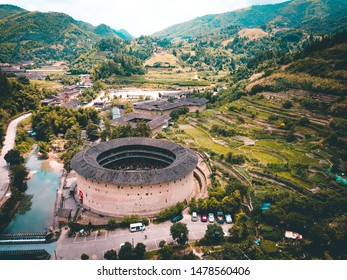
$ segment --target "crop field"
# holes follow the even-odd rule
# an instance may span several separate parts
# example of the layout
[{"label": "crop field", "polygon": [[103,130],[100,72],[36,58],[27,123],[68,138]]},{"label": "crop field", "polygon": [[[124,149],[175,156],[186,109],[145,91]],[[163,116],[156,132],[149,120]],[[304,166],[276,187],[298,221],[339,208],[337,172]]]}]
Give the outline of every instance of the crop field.
[{"label": "crop field", "polygon": [[262,151],[257,150],[253,150],[249,152],[255,159],[264,164],[279,164],[284,163],[283,159],[278,156],[274,154],[272,154]]},{"label": "crop field", "polygon": [[230,149],[213,141],[211,137],[205,132],[199,129],[195,128],[191,127],[193,128],[188,128],[184,129],[184,131],[187,135],[191,136],[199,147],[211,150],[217,153],[224,154],[229,153]]},{"label": "crop field", "polygon": [[[212,152],[216,155],[214,159],[222,163],[223,159],[222,155],[226,156],[229,152],[233,155],[243,155],[245,160],[243,165],[233,165],[235,170],[249,180],[252,180],[253,176],[249,173],[253,170],[259,170],[260,173],[269,172],[277,178],[281,178],[305,189],[313,189],[318,182],[324,179],[323,175],[319,173],[310,173],[309,177],[303,178],[293,175],[290,171],[283,172],[273,171],[269,165],[274,164],[283,167],[287,165],[292,166],[298,164],[306,165],[313,169],[322,170],[321,162],[322,156],[318,153],[313,153],[310,145],[303,141],[287,142],[285,137],[288,132],[278,126],[278,123],[270,123],[266,120],[277,111],[283,111],[283,116],[289,119],[292,114],[297,120],[300,116],[291,112],[287,112],[281,108],[279,101],[275,102],[267,107],[261,107],[265,111],[257,111],[251,106],[253,102],[263,104],[264,100],[255,100],[251,96],[249,101],[244,97],[239,100],[228,104],[222,105],[223,112],[220,110],[209,109],[200,113],[200,115],[192,114],[187,118],[181,119],[178,130],[172,131],[172,135],[175,135],[177,141],[182,141],[191,147],[197,148],[208,152]],[[225,136],[217,134],[211,134],[211,129],[213,125],[217,125],[223,129],[236,131],[236,135],[232,136]],[[303,127],[313,135],[317,131],[313,127]],[[268,181],[270,185],[276,185],[273,180]],[[229,106],[233,106],[234,110],[229,110]]]}]

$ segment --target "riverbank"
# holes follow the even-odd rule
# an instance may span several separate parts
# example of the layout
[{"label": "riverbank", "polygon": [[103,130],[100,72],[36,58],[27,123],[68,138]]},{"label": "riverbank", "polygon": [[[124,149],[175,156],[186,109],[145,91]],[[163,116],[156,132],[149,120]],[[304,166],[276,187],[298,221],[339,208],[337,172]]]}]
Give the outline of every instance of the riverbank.
[{"label": "riverbank", "polygon": [[13,234],[22,233],[30,233],[41,232],[49,229],[53,229],[55,213],[54,205],[56,200],[57,192],[59,190],[61,178],[63,174],[63,164],[56,155],[50,154],[48,159],[43,160],[39,158],[37,150],[33,150],[25,161],[25,165],[30,173],[30,178],[27,182],[28,188],[24,195],[24,199],[21,203],[21,207],[5,230],[5,233]]},{"label": "riverbank", "polygon": [[9,172],[6,161],[5,161],[4,157],[7,153],[10,150],[14,148],[17,129],[18,124],[22,121],[31,116],[31,113],[29,113],[21,116],[11,121],[11,122],[8,126],[5,138],[2,149],[1,148],[0,161],[0,205],[1,207],[4,203],[9,197],[10,196],[9,191]]}]

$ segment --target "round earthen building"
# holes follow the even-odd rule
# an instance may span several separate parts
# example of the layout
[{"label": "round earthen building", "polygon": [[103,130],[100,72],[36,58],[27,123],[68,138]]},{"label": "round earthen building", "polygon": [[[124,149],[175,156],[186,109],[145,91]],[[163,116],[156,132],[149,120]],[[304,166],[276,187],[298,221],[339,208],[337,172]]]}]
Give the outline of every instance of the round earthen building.
[{"label": "round earthen building", "polygon": [[189,201],[192,197],[196,188],[194,177],[194,170],[198,163],[198,157],[193,151],[175,143],[148,138],[122,138],[93,146],[80,152],[73,157],[71,165],[77,174],[77,195],[84,208],[89,209],[94,212],[111,216],[122,217],[136,214],[142,217],[153,217],[163,210],[183,201]]}]

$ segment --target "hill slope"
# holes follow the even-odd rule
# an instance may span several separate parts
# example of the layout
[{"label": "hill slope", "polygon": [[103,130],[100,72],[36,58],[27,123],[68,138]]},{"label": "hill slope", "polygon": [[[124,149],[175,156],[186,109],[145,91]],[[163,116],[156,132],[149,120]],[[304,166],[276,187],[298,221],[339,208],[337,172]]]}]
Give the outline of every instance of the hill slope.
[{"label": "hill slope", "polygon": [[0,18],[2,19],[6,17],[20,12],[24,12],[25,10],[19,7],[11,5],[0,5]]},{"label": "hill slope", "polygon": [[253,93],[264,91],[271,91],[276,92],[288,89],[298,89],[321,93],[330,94],[341,96],[346,96],[347,92],[347,84],[346,80],[347,74],[347,59],[346,59],[347,45],[346,32],[336,34],[334,38],[326,38],[322,41],[318,41],[310,45],[291,63],[275,71],[270,75],[250,84],[248,88],[252,88]]},{"label": "hill slope", "polygon": [[104,37],[112,37],[127,38],[126,33],[121,31],[116,31],[105,25],[101,25],[96,27],[85,22],[77,21],[68,15],[61,13],[49,12],[51,13],[31,12],[10,5],[0,5],[0,15],[4,15],[0,21],[0,62],[17,62],[21,60],[36,60],[61,59],[71,59],[90,49],[93,45]]},{"label": "hill slope", "polygon": [[[347,9],[347,0],[294,0],[292,1],[270,5],[254,6],[247,8],[226,13],[214,15],[207,15],[184,23],[178,24],[156,33],[152,36],[171,38],[184,37],[195,37],[218,32],[222,29],[227,28],[232,25],[236,25],[251,28],[258,27],[262,25],[268,25],[272,27],[295,27],[300,25],[310,30],[312,29],[317,32],[332,27],[339,29],[347,26],[345,16]],[[318,23],[313,25],[308,24],[311,21]]]}]

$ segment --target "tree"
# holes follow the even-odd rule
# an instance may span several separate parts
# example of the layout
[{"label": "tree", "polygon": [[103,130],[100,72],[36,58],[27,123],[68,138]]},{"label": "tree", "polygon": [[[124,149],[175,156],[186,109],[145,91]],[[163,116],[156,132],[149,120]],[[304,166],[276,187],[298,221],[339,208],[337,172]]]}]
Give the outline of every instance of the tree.
[{"label": "tree", "polygon": [[136,247],[134,249],[134,254],[135,259],[136,259],[140,260],[144,258],[144,255],[146,251],[146,245],[142,243],[137,243]]},{"label": "tree", "polygon": [[106,88],[106,84],[101,81],[95,81],[93,85],[93,90],[97,92],[98,92],[105,89]]},{"label": "tree", "polygon": [[81,256],[81,260],[89,260],[89,255],[85,254],[84,252]]},{"label": "tree", "polygon": [[216,224],[209,224],[207,227],[207,229],[203,238],[202,241],[203,244],[213,245],[217,245],[223,242],[224,240],[224,234],[223,230],[221,226]]},{"label": "tree", "polygon": [[189,109],[187,108],[178,108],[180,109],[176,109],[170,113],[170,117],[171,117],[173,121],[177,121],[178,120],[180,115],[184,115],[188,113],[189,111]]},{"label": "tree", "polygon": [[298,121],[299,125],[304,126],[305,126],[310,124],[310,120],[308,118],[304,117],[302,118]]},{"label": "tree", "polygon": [[194,212],[198,212],[199,208],[198,202],[197,202],[195,197],[193,197],[189,203],[189,205],[190,213]]},{"label": "tree", "polygon": [[133,112],[133,108],[131,102],[128,101],[125,106],[125,114],[129,114],[129,113]]},{"label": "tree", "polygon": [[17,79],[18,82],[24,85],[29,85],[30,83],[30,81],[28,77],[24,76],[19,76]]},{"label": "tree", "polygon": [[166,241],[165,240],[161,240],[159,243],[159,248],[163,248],[166,244]]},{"label": "tree", "polygon": [[112,250],[107,250],[109,251],[105,252],[104,257],[104,259],[109,260],[117,260],[117,252],[115,250],[111,249]]},{"label": "tree", "polygon": [[89,121],[88,126],[87,124],[86,132],[88,136],[89,139],[91,140],[95,140],[99,138],[99,129],[98,125],[94,124],[93,122]]},{"label": "tree", "polygon": [[43,159],[47,159],[48,158],[49,144],[45,142],[39,142],[38,149],[39,147],[39,153],[41,154],[41,158]]},{"label": "tree", "polygon": [[133,255],[133,248],[131,244],[132,243],[127,242],[120,248],[118,256],[120,260],[132,260],[134,258]]},{"label": "tree", "polygon": [[137,126],[134,132],[134,136],[137,137],[145,137],[149,138],[151,135],[151,130],[148,124],[142,121],[141,121],[137,123]]},{"label": "tree", "polygon": [[73,141],[73,143],[81,144],[82,141],[81,136],[81,128],[77,122],[76,124],[71,127],[71,128],[66,131],[65,135],[65,139],[71,141]]},{"label": "tree", "polygon": [[114,229],[117,225],[116,220],[113,218],[109,219],[109,220],[107,224],[107,227],[110,229]]},{"label": "tree", "polygon": [[290,109],[293,105],[293,103],[291,101],[287,100],[283,103],[283,108],[288,109]]},{"label": "tree", "polygon": [[230,152],[228,152],[226,157],[225,160],[226,162],[231,163],[233,158],[233,154]]},{"label": "tree", "polygon": [[137,215],[133,215],[129,216],[124,216],[121,221],[123,225],[128,226],[133,223],[136,223],[140,221],[142,219]]},{"label": "tree", "polygon": [[9,151],[8,151],[5,156],[4,158],[7,163],[11,165],[10,166],[18,165],[24,163],[24,158],[21,156],[19,151],[14,149],[13,149]]},{"label": "tree", "polygon": [[29,173],[28,172],[26,168],[23,164],[19,164],[21,165],[16,165],[10,168],[10,179],[12,187],[16,188],[17,189],[22,192],[25,192],[27,188],[27,185],[26,180]]},{"label": "tree", "polygon": [[160,257],[163,260],[172,260],[173,258],[173,250],[172,246],[168,245],[163,245],[160,249],[159,251]]},{"label": "tree", "polygon": [[183,247],[186,243],[188,240],[188,235],[189,231],[186,224],[184,224],[180,222],[173,224],[170,228],[170,232],[172,237],[179,245]]}]

